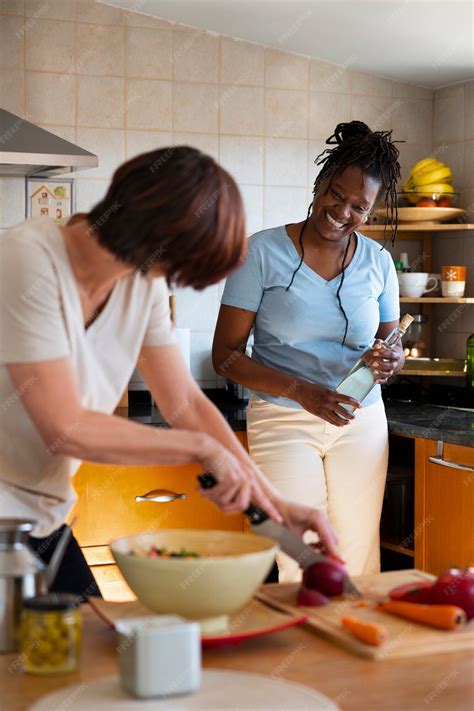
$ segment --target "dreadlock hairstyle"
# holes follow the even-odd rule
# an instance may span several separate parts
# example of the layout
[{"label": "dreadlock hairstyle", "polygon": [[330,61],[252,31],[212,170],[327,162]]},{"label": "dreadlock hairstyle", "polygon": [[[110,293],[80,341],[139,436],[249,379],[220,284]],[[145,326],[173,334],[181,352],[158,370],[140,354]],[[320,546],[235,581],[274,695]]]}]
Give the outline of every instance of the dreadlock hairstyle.
[{"label": "dreadlock hairstyle", "polygon": [[[400,177],[399,151],[391,139],[392,131],[373,131],[364,123],[356,120],[349,123],[341,123],[336,126],[334,133],[326,141],[326,145],[332,145],[336,147],[326,149],[315,158],[315,164],[323,166],[313,185],[313,195],[316,195],[322,183],[351,166],[359,167],[364,175],[373,179],[380,183],[380,191],[383,195],[386,213],[383,249],[387,239],[387,222],[391,230],[391,242],[393,246],[396,237],[398,220],[396,185]],[[344,346],[349,323],[340,296],[345,274],[345,264],[351,239],[349,235],[342,262],[341,279],[336,294],[339,306],[345,320],[345,328],[342,342]],[[299,242],[301,258],[286,289],[288,291],[304,260],[303,234],[310,217],[312,205],[309,205],[307,216],[300,233]]]}]

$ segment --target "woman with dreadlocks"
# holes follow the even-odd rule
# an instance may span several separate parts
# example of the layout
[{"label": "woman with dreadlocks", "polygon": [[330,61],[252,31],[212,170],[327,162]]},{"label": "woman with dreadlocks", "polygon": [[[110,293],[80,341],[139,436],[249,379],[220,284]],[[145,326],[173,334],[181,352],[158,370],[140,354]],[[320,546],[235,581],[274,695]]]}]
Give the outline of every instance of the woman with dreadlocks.
[{"label": "woman with dreadlocks", "polygon": [[[247,423],[250,455],[277,488],[289,498],[326,510],[339,538],[339,548],[352,575],[379,571],[379,524],[386,474],[388,450],[387,424],[379,386],[402,368],[404,359],[401,347],[389,351],[380,344],[399,321],[398,285],[392,258],[382,246],[358,232],[378,199],[384,198],[394,241],[397,221],[396,183],[400,176],[399,152],[391,140],[391,131],[372,131],[363,122],[338,123],[334,134],[325,142],[330,146],[314,161],[323,167],[314,184],[314,198],[304,221],[264,230],[251,237],[245,263],[227,280],[214,339],[213,362],[216,370],[251,389]],[[362,403],[335,392],[335,388],[362,355],[375,374],[377,385]],[[299,579],[299,566],[283,555],[279,559],[280,582]],[[254,328],[254,344],[251,358],[244,355],[250,329]],[[356,405],[355,415],[349,415],[342,403]]]}]

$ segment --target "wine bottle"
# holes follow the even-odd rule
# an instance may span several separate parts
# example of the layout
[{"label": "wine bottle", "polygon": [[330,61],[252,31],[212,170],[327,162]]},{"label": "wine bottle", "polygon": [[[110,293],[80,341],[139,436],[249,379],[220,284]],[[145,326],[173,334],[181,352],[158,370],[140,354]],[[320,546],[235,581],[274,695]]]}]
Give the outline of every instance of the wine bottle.
[{"label": "wine bottle", "polygon": [[[353,367],[336,388],[336,391],[349,396],[360,402],[366,397],[375,385],[375,377],[370,366],[361,358]],[[386,347],[392,348],[398,344],[414,319],[411,315],[406,314],[400,322],[383,342]],[[350,404],[340,403],[342,407],[352,413],[355,409]]]},{"label": "wine bottle", "polygon": [[467,339],[466,362],[466,383],[467,389],[470,394],[474,393],[474,334],[471,334]]}]

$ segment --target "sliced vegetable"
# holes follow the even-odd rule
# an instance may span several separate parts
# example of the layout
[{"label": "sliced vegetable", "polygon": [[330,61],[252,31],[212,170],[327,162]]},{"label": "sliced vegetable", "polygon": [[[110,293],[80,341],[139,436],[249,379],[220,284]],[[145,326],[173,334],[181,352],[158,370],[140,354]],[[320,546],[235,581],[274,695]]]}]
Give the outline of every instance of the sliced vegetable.
[{"label": "sliced vegetable", "polygon": [[433,585],[432,581],[419,581],[405,584],[397,587],[390,591],[389,594],[390,599],[409,602],[424,603],[426,604],[430,602],[430,596]]},{"label": "sliced vegetable", "polygon": [[321,606],[326,605],[329,601],[327,597],[317,590],[302,587],[298,590],[297,599],[297,606]]},{"label": "sliced vegetable", "polygon": [[391,600],[391,601],[380,603],[378,609],[391,614],[437,628],[441,629],[452,630],[458,628],[466,623],[466,614],[461,608],[451,605],[433,605]]},{"label": "sliced vegetable", "polygon": [[342,625],[358,639],[366,644],[374,646],[379,646],[388,639],[388,633],[384,626],[379,624],[362,621],[351,616],[344,616],[341,620]]}]

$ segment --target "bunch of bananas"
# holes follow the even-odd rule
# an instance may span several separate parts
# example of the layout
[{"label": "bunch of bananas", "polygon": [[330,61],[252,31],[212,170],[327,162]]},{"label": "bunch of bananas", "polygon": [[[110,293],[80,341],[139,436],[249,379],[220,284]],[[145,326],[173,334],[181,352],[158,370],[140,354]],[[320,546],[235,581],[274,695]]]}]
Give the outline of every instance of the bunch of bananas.
[{"label": "bunch of bananas", "polygon": [[446,195],[451,195],[454,191],[452,184],[452,171],[448,166],[434,158],[425,158],[416,163],[412,168],[406,181],[401,188],[404,195],[412,204],[416,204],[422,197],[438,199],[435,196]]}]

